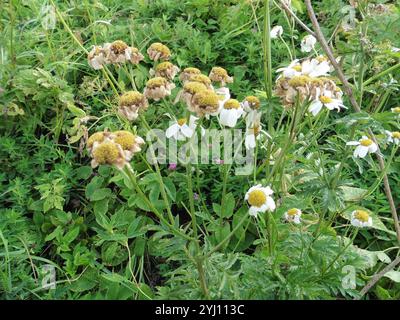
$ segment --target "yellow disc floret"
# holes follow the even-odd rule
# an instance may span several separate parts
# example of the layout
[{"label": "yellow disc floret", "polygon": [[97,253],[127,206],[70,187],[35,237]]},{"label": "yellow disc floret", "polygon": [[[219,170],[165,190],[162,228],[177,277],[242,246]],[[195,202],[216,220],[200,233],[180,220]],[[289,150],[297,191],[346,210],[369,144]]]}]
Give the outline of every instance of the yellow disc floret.
[{"label": "yellow disc floret", "polygon": [[87,147],[90,148],[92,147],[95,142],[99,142],[99,143],[103,141],[104,139],[104,133],[102,132],[96,132],[88,138],[87,143]]},{"label": "yellow disc floret", "polygon": [[358,220],[364,222],[368,222],[369,218],[369,215],[366,211],[362,210],[356,210],[354,214],[354,217]]},{"label": "yellow disc floret", "polygon": [[228,77],[228,73],[227,72],[224,68],[220,67],[213,67],[211,71],[211,73],[212,73],[220,77]]},{"label": "yellow disc floret", "polygon": [[192,67],[187,67],[189,68],[185,68],[183,71],[184,73],[191,74],[201,74],[201,72],[198,68]]},{"label": "yellow disc floret", "polygon": [[253,96],[248,96],[245,98],[245,102],[246,100],[250,106],[251,107],[254,109],[258,109],[260,106],[260,101],[257,97]]},{"label": "yellow disc floret", "polygon": [[105,142],[101,144],[93,151],[93,157],[96,162],[100,164],[112,164],[116,162],[119,156],[119,151],[118,147],[115,143],[111,142]]},{"label": "yellow disc floret", "polygon": [[324,104],[330,103],[334,100],[333,99],[327,96],[321,95],[319,98],[320,101]]},{"label": "yellow disc floret", "polygon": [[128,46],[124,41],[120,40],[117,40],[113,42],[110,47],[113,52],[117,54],[121,54],[125,52],[125,51],[128,47]]},{"label": "yellow disc floret", "polygon": [[119,102],[120,106],[129,106],[138,104],[143,101],[143,99],[144,97],[142,93],[135,91],[129,91],[120,96]]},{"label": "yellow disc floret", "polygon": [[370,139],[366,138],[367,139],[362,139],[360,142],[361,145],[367,147],[372,145],[373,143],[374,142]]},{"label": "yellow disc floret", "polygon": [[149,49],[157,51],[161,53],[162,53],[163,56],[170,56],[171,54],[170,49],[166,46],[164,44],[156,42],[158,43],[152,43]]},{"label": "yellow disc floret", "polygon": [[203,90],[196,94],[196,101],[199,106],[207,106],[218,107],[219,103],[219,99],[217,94],[214,91],[210,90]]},{"label": "yellow disc floret", "polygon": [[240,108],[240,104],[238,100],[234,99],[230,99],[226,101],[223,107],[225,108],[223,109],[238,109]]},{"label": "yellow disc floret", "polygon": [[311,79],[311,78],[307,76],[302,75],[300,76],[296,76],[292,78],[288,81],[288,84],[293,87],[305,86],[306,85],[310,83]]},{"label": "yellow disc floret", "polygon": [[294,69],[296,71],[300,72],[302,69],[301,65],[296,65],[291,68]]},{"label": "yellow disc floret", "polygon": [[135,144],[135,136],[130,132],[125,130],[122,130],[114,132],[115,135],[114,142],[118,144],[122,147],[123,150],[130,150]]},{"label": "yellow disc floret", "polygon": [[296,208],[292,208],[288,210],[287,213],[289,216],[293,216],[297,214],[298,214],[299,210]]},{"label": "yellow disc floret", "polygon": [[149,88],[155,88],[159,87],[164,86],[167,84],[167,80],[165,78],[161,77],[156,77],[147,81],[146,86]]},{"label": "yellow disc floret", "polygon": [[210,85],[211,83],[211,81],[209,77],[205,75],[201,74],[196,74],[190,77],[190,81],[192,81],[202,83],[205,85]]},{"label": "yellow disc floret", "polygon": [[400,139],[400,132],[398,131],[394,131],[396,132],[392,132],[392,137],[398,139]]},{"label": "yellow disc floret", "polygon": [[173,67],[173,64],[167,61],[165,62],[163,62],[157,65],[155,69],[157,70],[155,71],[164,71],[169,69]]},{"label": "yellow disc floret", "polygon": [[187,122],[186,118],[180,118],[182,119],[178,119],[177,122],[179,126],[184,126],[182,125],[186,124],[186,120]]},{"label": "yellow disc floret", "polygon": [[207,89],[207,88],[203,83],[191,81],[186,83],[185,84],[183,88],[185,92],[190,92],[188,93],[194,94]]},{"label": "yellow disc floret", "polygon": [[248,202],[251,206],[260,207],[264,204],[265,204],[267,198],[264,192],[260,190],[254,190],[249,193]]}]

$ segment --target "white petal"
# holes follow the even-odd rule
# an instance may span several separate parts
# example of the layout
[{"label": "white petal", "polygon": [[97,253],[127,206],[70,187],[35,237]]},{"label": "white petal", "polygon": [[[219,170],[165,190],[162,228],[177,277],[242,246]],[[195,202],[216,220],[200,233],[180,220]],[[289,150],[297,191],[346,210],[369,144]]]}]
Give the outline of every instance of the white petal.
[{"label": "white petal", "polygon": [[176,135],[178,132],[180,128],[180,126],[176,123],[172,125],[166,130],[166,136],[167,138],[171,138],[171,137]]}]

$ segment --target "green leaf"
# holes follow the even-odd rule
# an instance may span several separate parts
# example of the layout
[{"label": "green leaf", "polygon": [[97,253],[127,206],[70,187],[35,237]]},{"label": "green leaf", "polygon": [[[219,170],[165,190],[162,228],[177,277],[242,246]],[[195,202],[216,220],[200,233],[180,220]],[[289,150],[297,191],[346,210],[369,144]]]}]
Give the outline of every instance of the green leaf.
[{"label": "green leaf", "polygon": [[78,179],[85,180],[89,178],[92,174],[93,173],[93,169],[89,166],[80,166],[76,171],[76,178]]},{"label": "green leaf", "polygon": [[234,197],[232,193],[230,193],[226,195],[224,200],[223,202],[224,206],[221,209],[221,217],[225,218],[229,218],[232,216],[235,205],[235,201]]},{"label": "green leaf", "polygon": [[79,234],[80,227],[78,225],[71,230],[63,237],[63,241],[69,244],[76,239],[76,238]]},{"label": "green leaf", "polygon": [[85,117],[86,115],[85,111],[77,107],[71,103],[67,103],[67,107],[72,114],[77,117],[82,118],[80,117]]},{"label": "green leaf", "polygon": [[338,187],[342,190],[343,194],[343,199],[346,201],[360,201],[365,193],[368,191],[365,189],[358,188],[345,186],[340,186],[342,187]]},{"label": "green leaf", "polygon": [[98,201],[106,198],[110,196],[111,194],[111,189],[107,188],[101,188],[94,191],[89,198],[92,201]]},{"label": "green leaf", "polygon": [[397,283],[400,283],[400,271],[390,270],[392,271],[388,271],[384,276],[388,278]]},{"label": "green leaf", "polygon": [[105,215],[108,211],[108,206],[109,200],[110,199],[106,198],[99,201],[96,201],[93,206],[93,209],[95,213],[95,215]]}]

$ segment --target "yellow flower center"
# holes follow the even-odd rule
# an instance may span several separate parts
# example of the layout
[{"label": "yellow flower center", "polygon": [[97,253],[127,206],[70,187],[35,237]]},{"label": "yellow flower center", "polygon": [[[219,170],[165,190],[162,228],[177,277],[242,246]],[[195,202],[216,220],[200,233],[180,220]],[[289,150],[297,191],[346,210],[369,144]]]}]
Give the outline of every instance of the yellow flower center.
[{"label": "yellow flower center", "polygon": [[164,86],[167,84],[167,80],[164,78],[160,77],[156,77],[147,81],[146,86],[149,88],[154,88]]},{"label": "yellow flower center", "polygon": [[167,61],[165,62],[163,62],[157,65],[155,69],[157,70],[155,71],[164,71],[169,69],[173,67],[173,64]]},{"label": "yellow flower center", "polygon": [[293,87],[305,86],[307,84],[311,82],[311,78],[307,76],[302,75],[300,76],[296,76],[292,78],[288,81],[288,84]]},{"label": "yellow flower center", "polygon": [[102,132],[97,132],[92,135],[91,135],[87,141],[87,147],[90,148],[93,146],[94,142],[102,142],[104,139],[104,133]]},{"label": "yellow flower center", "polygon": [[182,125],[186,124],[186,120],[187,122],[186,118],[181,118],[177,120],[177,122],[179,126],[184,126]]},{"label": "yellow flower center", "polygon": [[223,77],[228,77],[228,73],[227,72],[224,68],[220,67],[213,67],[211,71],[211,73],[212,73],[218,76]]},{"label": "yellow flower center", "polygon": [[215,92],[211,90],[204,90],[199,92],[195,95],[195,99],[197,103],[201,106],[211,106],[215,108],[217,108],[219,103],[219,99],[217,94],[215,94]]},{"label": "yellow flower center", "polygon": [[369,218],[369,214],[366,211],[362,210],[356,210],[354,216],[356,219],[363,222],[367,222]]},{"label": "yellow flower center", "polygon": [[202,83],[205,85],[210,85],[211,83],[211,81],[209,77],[205,75],[201,74],[196,74],[190,77],[190,81],[192,81]]},{"label": "yellow flower center", "polygon": [[249,193],[248,202],[251,206],[260,207],[265,203],[267,199],[265,194],[263,191],[259,190],[254,190]]},{"label": "yellow flower center", "polygon": [[291,208],[293,209],[289,209],[287,212],[287,213],[289,216],[293,216],[297,214],[298,214],[298,209],[296,208]]},{"label": "yellow flower center", "polygon": [[260,106],[260,102],[258,98],[254,96],[247,96],[245,99],[248,103],[253,109],[258,109]]},{"label": "yellow flower center", "polygon": [[164,55],[162,56],[170,56],[171,54],[170,49],[166,46],[161,43],[153,43],[152,45],[151,43],[150,49],[153,50],[160,52]]},{"label": "yellow flower center", "polygon": [[371,145],[372,145],[373,141],[372,140],[367,138],[368,139],[362,139],[360,142],[361,145],[367,147]]},{"label": "yellow flower center", "polygon": [[296,65],[291,68],[294,69],[296,71],[300,72],[302,69],[301,65]]},{"label": "yellow flower center", "polygon": [[189,93],[194,94],[207,89],[205,85],[203,83],[191,81],[192,82],[187,82],[184,86],[184,91]]},{"label": "yellow flower center", "polygon": [[396,131],[394,132],[392,132],[392,137],[398,139],[400,139],[400,132]]},{"label": "yellow flower center", "polygon": [[114,142],[118,144],[122,147],[123,150],[130,150],[135,144],[135,137],[131,132],[124,130],[120,130],[122,131],[117,131],[113,133],[117,136],[114,138]]},{"label": "yellow flower center", "polygon": [[184,73],[191,74],[201,74],[201,71],[197,68],[191,67],[187,67],[189,68],[185,68],[183,71]]},{"label": "yellow flower center", "polygon": [[129,91],[120,96],[119,102],[120,106],[129,106],[138,104],[143,101],[144,96],[140,92],[134,91]]},{"label": "yellow flower center", "polygon": [[234,99],[230,99],[226,101],[223,107],[225,108],[223,109],[229,109],[227,110],[234,109],[238,109],[240,108],[240,104],[238,100]]},{"label": "yellow flower center", "polygon": [[116,144],[112,142],[106,142],[101,144],[94,150],[93,155],[94,159],[100,164],[111,164],[115,163],[119,156],[119,152],[118,148]]},{"label": "yellow flower center", "polygon": [[116,54],[120,54],[124,53],[128,46],[124,41],[120,40],[117,40],[113,42],[110,47],[112,51]]},{"label": "yellow flower center", "polygon": [[394,109],[393,107],[393,112],[398,113],[400,113],[400,107],[395,107]]},{"label": "yellow flower center", "polygon": [[325,56],[319,55],[321,56],[319,56],[315,59],[320,63],[328,60],[327,59]]},{"label": "yellow flower center", "polygon": [[333,99],[327,96],[321,95],[319,98],[322,103],[325,104],[330,103],[334,100]]}]

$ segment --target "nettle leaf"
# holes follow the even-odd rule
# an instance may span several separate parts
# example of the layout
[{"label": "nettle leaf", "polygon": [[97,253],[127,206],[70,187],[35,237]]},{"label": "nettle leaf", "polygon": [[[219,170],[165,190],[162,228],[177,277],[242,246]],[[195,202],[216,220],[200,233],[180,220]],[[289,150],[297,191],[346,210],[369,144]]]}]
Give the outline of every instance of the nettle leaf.
[{"label": "nettle leaf", "polygon": [[340,186],[339,189],[343,192],[342,196],[344,201],[360,201],[363,197],[363,195],[369,190],[359,188],[344,186]]}]

